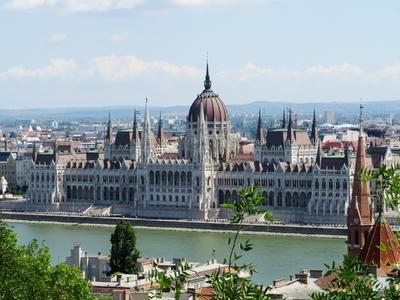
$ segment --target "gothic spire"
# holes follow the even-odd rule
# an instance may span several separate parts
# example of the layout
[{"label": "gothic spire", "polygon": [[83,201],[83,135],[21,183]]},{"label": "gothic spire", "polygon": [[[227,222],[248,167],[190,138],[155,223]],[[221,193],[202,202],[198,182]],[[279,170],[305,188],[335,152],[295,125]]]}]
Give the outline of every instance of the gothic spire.
[{"label": "gothic spire", "polygon": [[134,113],[133,129],[132,140],[135,140],[137,143],[139,139],[139,135],[137,123],[137,114],[139,113],[135,108]]},{"label": "gothic spire", "polygon": [[292,111],[289,107],[289,117],[287,131],[287,141],[289,142],[293,142],[294,138],[293,126],[292,121]]},{"label": "gothic spire", "polygon": [[142,141],[141,145],[142,147],[141,151],[142,163],[145,163],[149,161],[151,154],[151,148],[152,144],[151,139],[151,129],[150,118],[148,108],[148,99],[146,98],[145,108],[144,117],[144,123],[142,135]]},{"label": "gothic spire", "polygon": [[208,60],[207,58],[206,70],[206,74],[205,78],[204,85],[205,90],[209,90],[211,89],[211,85],[212,81],[211,83],[209,72]]},{"label": "gothic spire", "polygon": [[315,109],[314,107],[313,116],[312,124],[311,135],[311,142],[315,145],[317,142],[318,136],[316,124],[316,118]]},{"label": "gothic spire", "polygon": [[286,112],[284,108],[283,110],[282,124],[282,128],[286,128]]},{"label": "gothic spire", "polygon": [[112,136],[112,132],[111,115],[109,111],[108,122],[107,127],[106,140],[110,145],[111,143]]},{"label": "gothic spire", "polygon": [[161,113],[160,111],[158,125],[157,140],[160,146],[161,146],[162,142],[164,137],[163,136],[164,134],[163,133],[162,118]]},{"label": "gothic spire", "polygon": [[360,104],[360,111],[359,124],[360,132],[358,142],[353,184],[352,196],[349,204],[347,218],[347,223],[349,232],[350,240],[348,244],[348,251],[349,255],[358,256],[366,241],[361,235],[361,229],[367,236],[372,227],[373,219],[373,213],[370,198],[370,188],[369,183],[362,180],[361,173],[366,167],[366,154],[364,137],[362,127],[362,112],[363,106]]},{"label": "gothic spire", "polygon": [[256,139],[259,143],[260,144],[264,144],[264,132],[262,122],[261,114],[261,110],[259,109],[258,123],[257,126]]}]

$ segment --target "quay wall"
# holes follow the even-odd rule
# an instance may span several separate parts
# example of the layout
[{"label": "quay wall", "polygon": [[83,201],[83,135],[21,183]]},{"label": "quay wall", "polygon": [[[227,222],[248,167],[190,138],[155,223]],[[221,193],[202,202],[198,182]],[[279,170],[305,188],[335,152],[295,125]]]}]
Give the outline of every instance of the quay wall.
[{"label": "quay wall", "polygon": [[[231,224],[227,222],[209,221],[176,220],[160,219],[131,218],[123,217],[100,217],[73,215],[65,215],[46,213],[36,213],[30,212],[28,213],[4,211],[0,213],[0,219],[39,222],[72,223],[77,224],[108,225],[115,225],[118,220],[124,220],[135,226],[150,228],[185,230],[195,230],[214,231],[218,232],[225,231],[234,231],[239,228],[239,224]],[[345,226],[304,225],[290,224],[271,224],[267,226],[266,224],[255,223],[253,224],[244,224],[243,228],[247,233],[264,234],[275,234],[298,235],[319,236],[342,237],[347,236],[347,230]]]}]

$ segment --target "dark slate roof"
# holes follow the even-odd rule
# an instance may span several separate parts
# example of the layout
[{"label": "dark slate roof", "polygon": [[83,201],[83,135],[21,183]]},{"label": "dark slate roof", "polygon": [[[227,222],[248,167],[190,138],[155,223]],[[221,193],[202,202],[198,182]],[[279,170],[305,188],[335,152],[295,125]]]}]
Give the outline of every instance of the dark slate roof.
[{"label": "dark slate roof", "polygon": [[38,164],[50,165],[52,163],[53,159],[53,154],[51,153],[38,153],[36,159],[35,163]]},{"label": "dark slate roof", "polygon": [[11,152],[7,151],[4,151],[0,152],[0,161],[2,162],[6,162],[11,155]]},{"label": "dark slate roof", "polygon": [[[285,144],[287,136],[287,128],[280,128],[276,129],[272,129],[267,131],[266,142],[267,146],[272,146],[276,147],[281,146],[283,147]],[[297,144],[302,145],[310,145],[311,141],[308,135],[307,131],[304,130],[294,129],[294,137]]]},{"label": "dark slate roof", "polygon": [[371,147],[367,149],[367,154],[369,154],[371,158],[371,162],[373,167],[376,168],[380,166],[382,161],[384,160],[386,153],[388,150],[388,146],[377,146],[375,147]]},{"label": "dark slate roof", "polygon": [[333,170],[331,169],[340,170],[345,164],[347,165],[348,163],[345,157],[322,157],[321,161],[321,165],[320,168],[323,169],[328,169]]}]

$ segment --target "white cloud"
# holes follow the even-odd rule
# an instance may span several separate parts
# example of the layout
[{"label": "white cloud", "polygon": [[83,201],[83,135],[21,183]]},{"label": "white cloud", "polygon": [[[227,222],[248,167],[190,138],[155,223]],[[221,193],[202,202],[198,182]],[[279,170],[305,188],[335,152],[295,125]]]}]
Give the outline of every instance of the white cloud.
[{"label": "white cloud", "polygon": [[131,55],[123,56],[112,55],[110,56],[97,57],[92,59],[84,65],[79,65],[74,61],[70,59],[60,58],[51,60],[47,66],[33,69],[20,66],[12,67],[0,74],[0,79],[11,78],[37,78],[41,79],[59,77],[77,77],[86,78],[98,76],[106,80],[113,81],[129,79],[143,74],[194,77],[198,77],[202,72],[192,66],[186,65],[178,65],[172,64],[163,60],[155,60],[145,61]]},{"label": "white cloud", "polygon": [[24,67],[18,66],[7,69],[6,71],[0,74],[0,78],[43,78],[62,77],[66,77],[75,74],[78,69],[78,65],[71,59],[58,58],[56,59],[52,59],[47,66],[41,68],[31,69]]},{"label": "white cloud", "polygon": [[400,64],[391,64],[393,65],[388,65],[383,68],[382,73],[385,77],[385,75],[390,77],[394,79],[400,79]]},{"label": "white cloud", "polygon": [[113,34],[110,38],[110,40],[114,43],[119,43],[127,40],[129,36],[127,33],[117,33]]},{"label": "white cloud", "polygon": [[59,1],[57,0],[8,0],[10,1],[6,2],[4,6],[9,9],[14,10],[30,10],[47,6],[53,6]]},{"label": "white cloud", "polygon": [[62,33],[53,33],[55,34],[51,34],[48,38],[48,41],[51,43],[59,43],[63,41],[67,38],[66,34]]},{"label": "white cloud", "polygon": [[162,60],[157,60],[145,61],[140,59],[135,56],[119,56],[113,55],[111,56],[98,57],[91,60],[88,68],[82,71],[82,75],[98,75],[107,80],[125,80],[142,74],[149,73],[149,74],[160,73],[176,76],[189,76],[194,77],[199,75],[200,71],[193,66],[183,65],[175,65]]},{"label": "white cloud", "polygon": [[[6,0],[4,6],[9,9],[14,10],[29,10],[50,7],[55,7],[72,12],[105,12],[115,10],[130,10],[135,8],[141,4],[150,3],[155,0]],[[213,5],[232,5],[240,3],[248,3],[248,0],[162,0],[170,5],[174,6],[197,7]],[[251,0],[252,3],[272,1],[273,0]]]},{"label": "white cloud", "polygon": [[172,4],[179,6],[189,6],[193,7],[200,6],[215,5],[219,5],[223,4],[224,5],[228,5],[247,2],[245,1],[247,0],[171,0]]},{"label": "white cloud", "polygon": [[143,2],[143,0],[65,0],[64,6],[67,10],[77,12],[104,12],[112,10],[123,10],[132,9]]},{"label": "white cloud", "polygon": [[275,68],[261,67],[252,63],[248,63],[239,68],[224,70],[218,73],[217,76],[221,78],[230,78],[234,77],[244,81],[245,80],[260,79],[289,79],[307,77],[322,77],[333,76],[338,77],[359,76],[363,76],[364,73],[361,67],[347,63],[334,65],[321,65],[321,64],[302,69]]}]

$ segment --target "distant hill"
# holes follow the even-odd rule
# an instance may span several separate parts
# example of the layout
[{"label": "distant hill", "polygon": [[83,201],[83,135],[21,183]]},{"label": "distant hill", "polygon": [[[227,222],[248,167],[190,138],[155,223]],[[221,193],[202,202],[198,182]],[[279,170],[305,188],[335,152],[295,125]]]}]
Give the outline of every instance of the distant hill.
[{"label": "distant hill", "polygon": [[[78,121],[83,120],[106,120],[109,111],[113,118],[122,119],[132,119],[133,115],[133,106],[111,106],[107,107],[65,108],[31,109],[0,110],[0,121],[11,120],[52,119],[59,120],[74,120]],[[227,105],[229,111],[232,115],[245,113],[250,114],[257,113],[260,108],[265,114],[281,116],[282,110],[289,107],[299,114],[311,114],[314,108],[320,115],[327,111],[333,111],[339,115],[353,115],[359,112],[359,102],[348,103],[340,102],[310,102],[302,103],[275,101],[257,101],[246,104],[236,105]],[[392,113],[400,114],[400,99],[393,101],[376,101],[366,102],[364,111],[366,115],[380,115]],[[180,106],[167,106],[169,107],[153,106],[149,107],[150,114],[154,116],[160,112],[165,115],[174,115],[185,116],[188,112],[189,106],[182,105]],[[136,107],[136,109],[143,111],[144,107]]]}]

